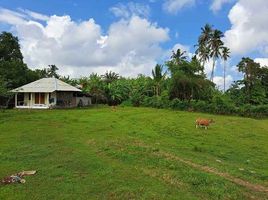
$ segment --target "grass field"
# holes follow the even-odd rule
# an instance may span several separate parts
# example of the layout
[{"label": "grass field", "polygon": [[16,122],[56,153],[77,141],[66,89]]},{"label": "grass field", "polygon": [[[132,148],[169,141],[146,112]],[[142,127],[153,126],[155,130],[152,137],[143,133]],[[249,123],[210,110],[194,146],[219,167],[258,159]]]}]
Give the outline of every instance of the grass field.
[{"label": "grass field", "polygon": [[[26,177],[26,184],[0,185],[0,199],[128,199],[256,199],[268,199],[268,120],[258,120],[246,118],[223,116],[216,116],[205,114],[143,108],[118,108],[114,111],[107,107],[90,109],[62,110],[32,111],[26,110],[13,110],[0,113],[0,178],[24,170],[38,170],[37,175]],[[195,128],[194,122],[197,117],[213,118],[216,122],[207,130]]]}]

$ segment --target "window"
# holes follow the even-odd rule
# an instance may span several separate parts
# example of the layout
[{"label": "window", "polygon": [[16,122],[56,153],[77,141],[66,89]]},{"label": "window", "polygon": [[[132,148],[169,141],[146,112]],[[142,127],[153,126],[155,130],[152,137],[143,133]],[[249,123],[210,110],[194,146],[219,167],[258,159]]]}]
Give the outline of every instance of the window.
[{"label": "window", "polygon": [[29,93],[28,95],[28,99],[30,102],[31,98],[31,93]]}]

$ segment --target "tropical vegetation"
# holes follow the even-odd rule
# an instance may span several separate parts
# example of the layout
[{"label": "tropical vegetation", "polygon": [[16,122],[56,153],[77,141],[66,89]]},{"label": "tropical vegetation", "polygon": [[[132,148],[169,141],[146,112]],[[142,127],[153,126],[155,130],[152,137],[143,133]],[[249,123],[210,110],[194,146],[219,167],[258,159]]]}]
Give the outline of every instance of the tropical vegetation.
[{"label": "tropical vegetation", "polygon": [[[198,37],[195,55],[190,55],[181,49],[173,50],[170,58],[161,64],[157,64],[152,70],[151,76],[147,76],[140,74],[135,78],[123,77],[115,72],[109,71],[101,75],[93,72],[87,76],[76,79],[65,76],[61,76],[58,72],[58,67],[52,64],[47,67],[33,70],[27,67],[23,60],[18,38],[7,32],[0,33],[0,99],[1,107],[6,107],[10,104],[12,96],[8,91],[12,89],[35,80],[46,77],[56,77],[75,86],[81,87],[83,91],[92,95],[93,103],[98,104],[138,106],[143,106],[161,108],[170,108],[174,109],[207,112],[222,114],[237,114],[245,116],[268,116],[268,67],[262,67],[252,59],[247,57],[243,58],[237,65],[237,70],[243,75],[241,80],[234,81],[229,88],[226,88],[226,78],[227,62],[231,53],[229,48],[225,46],[222,39],[223,33],[219,30],[208,24],[206,24],[201,30],[200,36]],[[213,82],[216,62],[223,63],[223,71],[224,83],[223,90],[219,90]],[[204,69],[206,64],[212,60],[211,74],[209,78]]]}]

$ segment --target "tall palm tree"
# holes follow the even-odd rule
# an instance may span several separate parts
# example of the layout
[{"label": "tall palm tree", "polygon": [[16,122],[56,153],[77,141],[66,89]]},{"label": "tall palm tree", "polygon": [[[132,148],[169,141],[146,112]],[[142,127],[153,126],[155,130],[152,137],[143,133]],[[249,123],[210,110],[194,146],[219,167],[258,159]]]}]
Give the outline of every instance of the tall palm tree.
[{"label": "tall palm tree", "polygon": [[212,36],[213,31],[213,27],[209,24],[206,24],[205,26],[201,28],[201,34],[198,39],[198,45],[201,46],[205,45],[206,46],[210,40]]},{"label": "tall palm tree", "polygon": [[152,75],[154,80],[156,84],[156,90],[155,88],[156,94],[156,96],[159,96],[160,94],[160,88],[161,82],[165,79],[166,75],[166,72],[163,73],[163,66],[158,64],[157,64],[153,70],[152,71]]},{"label": "tall palm tree", "polygon": [[196,46],[198,47],[196,51],[197,56],[198,54],[199,59],[202,64],[203,68],[205,64],[209,59],[210,57],[209,41],[210,41],[212,36],[213,30],[212,26],[208,24],[205,25],[205,26],[201,28],[201,34],[198,39],[198,44],[194,46]]},{"label": "tall palm tree", "polygon": [[226,47],[223,47],[222,50],[222,57],[224,61],[224,93],[226,90],[226,62],[230,56],[230,49]]},{"label": "tall palm tree", "polygon": [[201,44],[202,45],[198,45],[198,50],[197,48],[196,53],[198,56],[199,60],[202,65],[203,69],[205,65],[205,63],[209,60],[210,56],[209,58],[210,53],[210,49],[205,45]]},{"label": "tall palm tree", "polygon": [[210,80],[213,81],[214,75],[215,64],[217,59],[221,56],[221,50],[223,47],[223,43],[221,39],[223,37],[223,33],[219,30],[215,29],[216,30],[213,30],[210,41],[209,42],[210,56],[213,60],[213,64],[211,73],[211,77]]}]

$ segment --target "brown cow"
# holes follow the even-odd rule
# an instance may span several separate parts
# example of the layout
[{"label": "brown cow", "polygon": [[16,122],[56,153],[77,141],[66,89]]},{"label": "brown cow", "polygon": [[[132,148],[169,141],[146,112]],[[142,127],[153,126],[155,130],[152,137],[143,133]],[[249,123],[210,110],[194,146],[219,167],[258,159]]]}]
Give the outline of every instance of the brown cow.
[{"label": "brown cow", "polygon": [[208,128],[210,124],[216,122],[212,119],[206,119],[198,118],[196,121],[196,128],[201,127],[199,126],[204,127],[206,128],[204,129],[208,129]]}]

